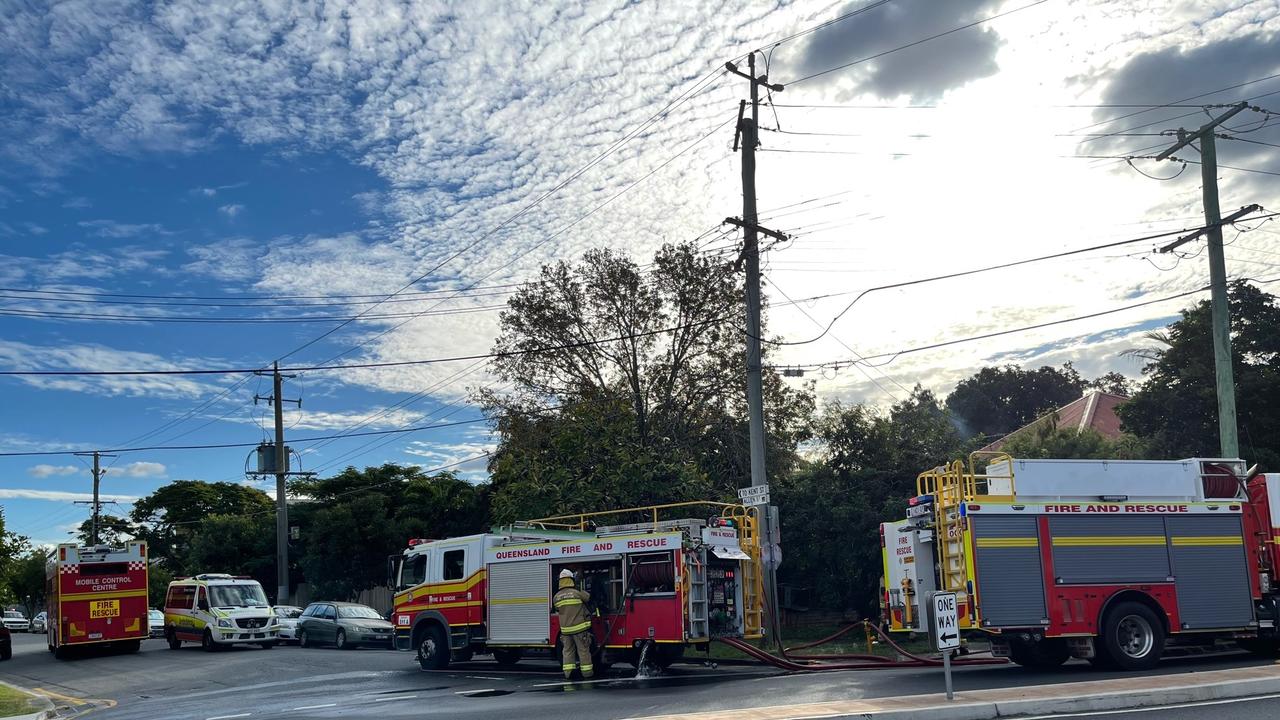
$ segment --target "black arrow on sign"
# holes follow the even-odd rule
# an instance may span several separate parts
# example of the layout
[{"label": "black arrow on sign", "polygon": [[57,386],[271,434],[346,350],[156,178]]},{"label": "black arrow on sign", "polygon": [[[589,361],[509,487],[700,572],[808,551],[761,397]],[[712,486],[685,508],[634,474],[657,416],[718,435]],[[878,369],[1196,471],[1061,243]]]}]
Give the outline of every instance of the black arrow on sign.
[{"label": "black arrow on sign", "polygon": [[939,636],[940,641],[944,642],[958,638],[958,634],[953,633],[951,634],[943,634]]}]

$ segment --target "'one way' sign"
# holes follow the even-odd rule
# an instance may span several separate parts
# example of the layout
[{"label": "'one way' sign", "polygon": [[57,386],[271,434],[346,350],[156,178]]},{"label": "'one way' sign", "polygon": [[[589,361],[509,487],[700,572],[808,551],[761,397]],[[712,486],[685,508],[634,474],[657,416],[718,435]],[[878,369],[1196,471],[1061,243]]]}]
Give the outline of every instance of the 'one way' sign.
[{"label": "'one way' sign", "polygon": [[931,595],[932,625],[932,637],[935,647],[939,651],[955,649],[960,646],[960,636],[958,622],[958,607],[956,593],[952,592],[938,592]]}]

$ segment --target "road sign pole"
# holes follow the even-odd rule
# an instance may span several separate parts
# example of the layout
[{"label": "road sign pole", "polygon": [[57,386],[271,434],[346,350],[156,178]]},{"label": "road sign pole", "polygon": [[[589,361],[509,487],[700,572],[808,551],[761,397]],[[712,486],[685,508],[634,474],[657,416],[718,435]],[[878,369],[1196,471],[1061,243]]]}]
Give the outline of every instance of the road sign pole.
[{"label": "road sign pole", "polygon": [[946,698],[948,701],[953,700],[953,691],[951,667],[951,650],[944,650],[942,654],[943,656],[943,663],[945,682],[945,688]]}]

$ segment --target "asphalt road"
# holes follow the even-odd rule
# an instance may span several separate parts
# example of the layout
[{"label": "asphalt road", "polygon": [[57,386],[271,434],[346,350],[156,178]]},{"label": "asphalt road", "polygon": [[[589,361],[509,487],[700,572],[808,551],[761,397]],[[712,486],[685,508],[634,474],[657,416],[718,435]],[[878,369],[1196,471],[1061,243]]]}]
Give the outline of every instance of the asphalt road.
[{"label": "asphalt road", "polygon": [[[660,677],[638,678],[629,666],[618,666],[593,683],[564,683],[555,665],[545,660],[526,660],[509,672],[482,658],[441,672],[422,672],[409,653],[370,649],[352,650],[244,647],[207,654],[194,645],[173,652],[160,640],[146,640],[140,653],[124,655],[97,654],[60,662],[46,652],[44,635],[14,635],[14,658],[0,665],[0,678],[16,685],[99,701],[92,717],[103,720],[258,719],[439,717],[492,720],[496,717],[518,717],[522,720],[614,720],[648,715],[941,692],[940,670],[914,669],[793,674],[753,666],[723,665],[714,669],[693,664],[677,665]],[[1089,665],[1073,663],[1053,672],[1030,673],[1016,667],[973,667],[956,669],[955,680],[957,691],[1101,679],[1120,675],[1093,671]],[[1254,665],[1265,662],[1243,655],[1167,660],[1154,673],[1163,674]],[[1220,719],[1255,716],[1224,714],[1248,711],[1246,707],[1212,712]],[[1274,718],[1274,706],[1258,705],[1269,713]]]},{"label": "asphalt road", "polygon": [[1127,712],[1106,711],[1072,714],[1062,714],[1024,718],[1023,720],[1061,720],[1095,718],[1104,718],[1111,720],[1198,720],[1211,717],[1215,720],[1269,720],[1280,716],[1280,696],[1272,695],[1262,697],[1200,702],[1176,706],[1151,707]]}]

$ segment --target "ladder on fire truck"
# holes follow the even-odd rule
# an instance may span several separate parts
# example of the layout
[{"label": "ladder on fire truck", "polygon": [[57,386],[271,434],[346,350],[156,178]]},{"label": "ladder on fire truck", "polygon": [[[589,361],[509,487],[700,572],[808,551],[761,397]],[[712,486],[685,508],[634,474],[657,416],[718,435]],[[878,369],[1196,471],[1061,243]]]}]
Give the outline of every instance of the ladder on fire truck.
[{"label": "ladder on fire truck", "polygon": [[961,505],[972,493],[967,493],[966,478],[971,479],[960,460],[920,474],[917,480],[918,495],[933,497],[933,505],[935,544],[940,570],[941,590],[965,593],[967,584],[963,540],[964,521],[961,512]]}]

